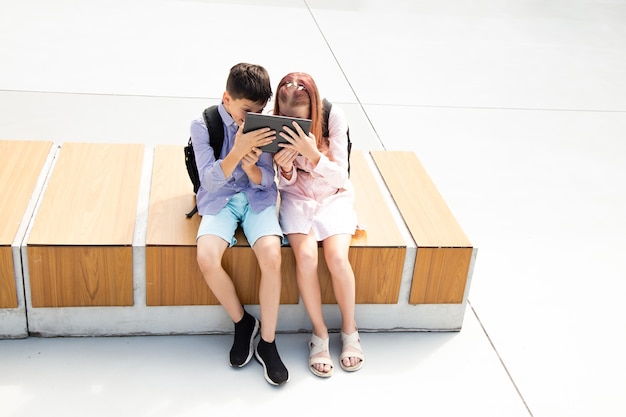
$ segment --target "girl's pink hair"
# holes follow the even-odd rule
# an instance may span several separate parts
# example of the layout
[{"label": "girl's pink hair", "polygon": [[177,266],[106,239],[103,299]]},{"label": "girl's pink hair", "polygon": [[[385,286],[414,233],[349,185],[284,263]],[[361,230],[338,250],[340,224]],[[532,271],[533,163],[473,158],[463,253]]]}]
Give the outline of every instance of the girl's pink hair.
[{"label": "girl's pink hair", "polygon": [[280,114],[280,102],[289,107],[310,104],[310,113],[309,118],[312,120],[311,131],[315,137],[319,149],[324,140],[322,136],[322,103],[318,89],[313,79],[309,74],[301,72],[292,72],[283,77],[279,83],[277,88],[274,106],[274,114]]}]

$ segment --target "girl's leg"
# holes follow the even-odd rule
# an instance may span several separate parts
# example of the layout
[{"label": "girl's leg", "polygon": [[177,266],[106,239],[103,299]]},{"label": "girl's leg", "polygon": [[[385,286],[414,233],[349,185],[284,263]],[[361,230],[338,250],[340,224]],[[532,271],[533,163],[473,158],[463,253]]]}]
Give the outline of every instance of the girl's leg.
[{"label": "girl's leg", "polygon": [[[323,243],[325,258],[328,267],[332,278],[333,291],[342,315],[342,332],[349,335],[357,331],[357,327],[355,317],[355,276],[348,258],[348,254],[351,240],[351,236],[346,234],[341,234],[328,237]],[[348,367],[357,365],[360,359],[356,357],[348,357],[343,360],[343,364]]]},{"label": "girl's leg", "polygon": [[355,278],[348,256],[351,239],[350,235],[342,234],[328,237],[323,243],[325,259],[332,278],[333,291],[342,315],[342,331],[349,334],[354,332],[357,328],[354,316],[355,306]]},{"label": "girl's leg", "polygon": [[313,333],[319,337],[325,339],[328,335],[327,329],[323,318],[321,298],[321,291],[317,272],[318,264],[318,245],[314,235],[294,234],[289,234],[288,239],[293,251],[296,261],[296,269],[298,288],[309,317],[312,323]]},{"label": "girl's leg", "polygon": [[317,272],[318,262],[318,244],[314,234],[289,234],[288,239],[296,259],[296,269],[298,288],[313,328],[311,342],[315,341],[309,363],[314,369],[314,373],[319,376],[332,376],[332,363],[327,347],[328,331],[323,316],[321,297],[321,291]]}]

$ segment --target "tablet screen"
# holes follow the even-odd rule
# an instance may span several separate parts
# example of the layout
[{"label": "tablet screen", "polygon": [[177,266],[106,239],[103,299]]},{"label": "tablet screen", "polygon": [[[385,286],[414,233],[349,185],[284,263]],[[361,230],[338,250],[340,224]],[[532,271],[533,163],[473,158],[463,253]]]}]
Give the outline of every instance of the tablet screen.
[{"label": "tablet screen", "polygon": [[261,128],[268,127],[272,130],[276,131],[276,138],[272,143],[259,148],[265,152],[274,153],[278,152],[282,148],[277,145],[280,143],[287,143],[286,139],[282,138],[279,134],[282,130],[286,133],[282,126],[287,126],[293,128],[292,122],[296,121],[301,128],[303,129],[304,133],[308,135],[311,125],[311,120],[307,119],[295,118],[280,116],[266,114],[252,113],[247,113],[246,116],[243,133],[246,133]]}]

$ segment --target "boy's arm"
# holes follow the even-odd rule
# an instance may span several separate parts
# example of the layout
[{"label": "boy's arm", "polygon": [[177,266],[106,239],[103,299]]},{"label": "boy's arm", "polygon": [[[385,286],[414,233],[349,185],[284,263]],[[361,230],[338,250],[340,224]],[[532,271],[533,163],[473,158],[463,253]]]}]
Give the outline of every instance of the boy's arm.
[{"label": "boy's arm", "polygon": [[229,178],[232,174],[241,160],[247,154],[242,152],[241,146],[237,147],[237,139],[235,139],[235,143],[233,147],[223,160],[221,165],[225,177]]},{"label": "boy's arm", "polygon": [[256,171],[255,175],[259,176],[255,178],[255,182],[250,176],[250,181],[255,188],[263,188],[272,186],[275,182],[275,172],[274,168],[273,155],[269,153],[265,152],[261,152],[258,158],[258,162],[253,166]]},{"label": "boy's arm", "polygon": [[242,160],[242,168],[248,177],[250,182],[257,185],[261,184],[263,176],[261,169],[257,165],[262,152],[259,148],[254,148],[251,152],[244,156]]}]

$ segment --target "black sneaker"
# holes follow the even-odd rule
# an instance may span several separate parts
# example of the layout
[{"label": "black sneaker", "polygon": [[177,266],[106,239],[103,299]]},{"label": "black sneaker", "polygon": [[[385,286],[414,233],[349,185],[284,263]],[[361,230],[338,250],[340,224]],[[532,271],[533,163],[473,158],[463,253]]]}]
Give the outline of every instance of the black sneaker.
[{"label": "black sneaker", "polygon": [[254,340],[259,331],[260,323],[255,317],[244,311],[244,317],[237,323],[235,323],[235,332],[233,345],[230,351],[230,366],[235,367],[242,367],[248,363],[252,357],[253,353],[253,346]]},{"label": "black sneaker", "polygon": [[255,358],[263,365],[265,378],[271,385],[280,385],[287,382],[289,379],[289,374],[278,353],[275,342],[269,343],[260,338],[259,342],[255,351]]}]

